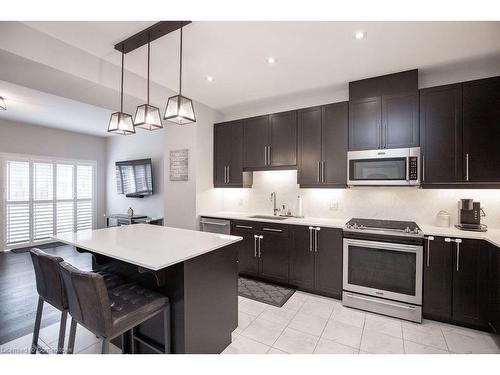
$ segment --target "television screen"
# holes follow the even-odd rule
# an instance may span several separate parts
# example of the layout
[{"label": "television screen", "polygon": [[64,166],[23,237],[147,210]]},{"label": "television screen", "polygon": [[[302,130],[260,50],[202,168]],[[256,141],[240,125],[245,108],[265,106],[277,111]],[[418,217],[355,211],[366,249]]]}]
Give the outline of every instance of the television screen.
[{"label": "television screen", "polygon": [[151,159],[140,159],[142,160],[137,160],[116,162],[116,177],[118,194],[123,194],[129,197],[142,197],[146,195],[153,195],[153,183]]}]

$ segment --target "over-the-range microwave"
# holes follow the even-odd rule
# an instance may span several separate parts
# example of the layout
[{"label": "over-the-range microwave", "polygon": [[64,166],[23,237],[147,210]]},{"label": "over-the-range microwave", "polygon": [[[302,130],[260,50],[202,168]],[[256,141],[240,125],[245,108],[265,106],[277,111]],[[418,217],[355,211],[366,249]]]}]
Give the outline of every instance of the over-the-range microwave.
[{"label": "over-the-range microwave", "polygon": [[347,160],[348,180],[348,186],[416,186],[420,185],[420,174],[421,168],[420,147],[414,147],[412,148],[384,149],[356,151],[349,151]]}]

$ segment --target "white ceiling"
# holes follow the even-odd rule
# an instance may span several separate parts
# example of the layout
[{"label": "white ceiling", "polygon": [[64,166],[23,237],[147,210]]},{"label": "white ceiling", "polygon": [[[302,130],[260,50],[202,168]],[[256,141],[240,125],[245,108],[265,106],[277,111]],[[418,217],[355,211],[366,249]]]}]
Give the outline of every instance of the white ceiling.
[{"label": "white ceiling", "polygon": [[6,97],[7,111],[0,111],[0,120],[9,120],[77,132],[101,136],[106,135],[107,126],[112,111],[77,101],[50,94],[22,86],[3,81],[0,81],[0,96]]},{"label": "white ceiling", "polygon": [[[243,103],[344,84],[348,81],[415,68],[426,70],[462,61],[500,54],[500,22],[213,22],[194,22],[184,28],[184,94],[221,111]],[[154,22],[24,22],[29,26],[98,57],[116,64],[120,63],[120,54],[112,49],[114,44],[152,24]],[[178,33],[172,33],[152,43],[152,79],[161,85],[177,91],[178,79]],[[126,55],[126,69],[142,76],[146,74],[146,49],[142,48]],[[355,40],[352,36],[357,29],[367,31],[367,39]],[[275,56],[278,62],[271,66],[265,61],[268,56]],[[214,76],[214,83],[206,82],[206,75]]]}]

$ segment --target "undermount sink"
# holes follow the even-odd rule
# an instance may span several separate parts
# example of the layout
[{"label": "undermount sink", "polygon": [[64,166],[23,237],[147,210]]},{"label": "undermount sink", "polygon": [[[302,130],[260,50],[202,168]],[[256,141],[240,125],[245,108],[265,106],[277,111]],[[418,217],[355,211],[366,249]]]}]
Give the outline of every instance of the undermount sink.
[{"label": "undermount sink", "polygon": [[256,215],[248,217],[250,218],[261,219],[278,220],[285,220],[289,218],[287,217],[280,216],[266,215]]}]

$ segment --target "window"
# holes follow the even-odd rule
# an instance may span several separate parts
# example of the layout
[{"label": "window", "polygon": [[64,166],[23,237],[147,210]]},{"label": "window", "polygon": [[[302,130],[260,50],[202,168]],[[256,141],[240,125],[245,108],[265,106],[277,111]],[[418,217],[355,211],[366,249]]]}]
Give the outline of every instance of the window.
[{"label": "window", "polygon": [[39,159],[16,160],[6,157],[3,164],[5,180],[4,219],[5,246],[9,248],[29,245],[49,240],[53,234],[94,228],[95,215],[94,203],[94,183],[95,163],[67,161],[50,161]]}]

